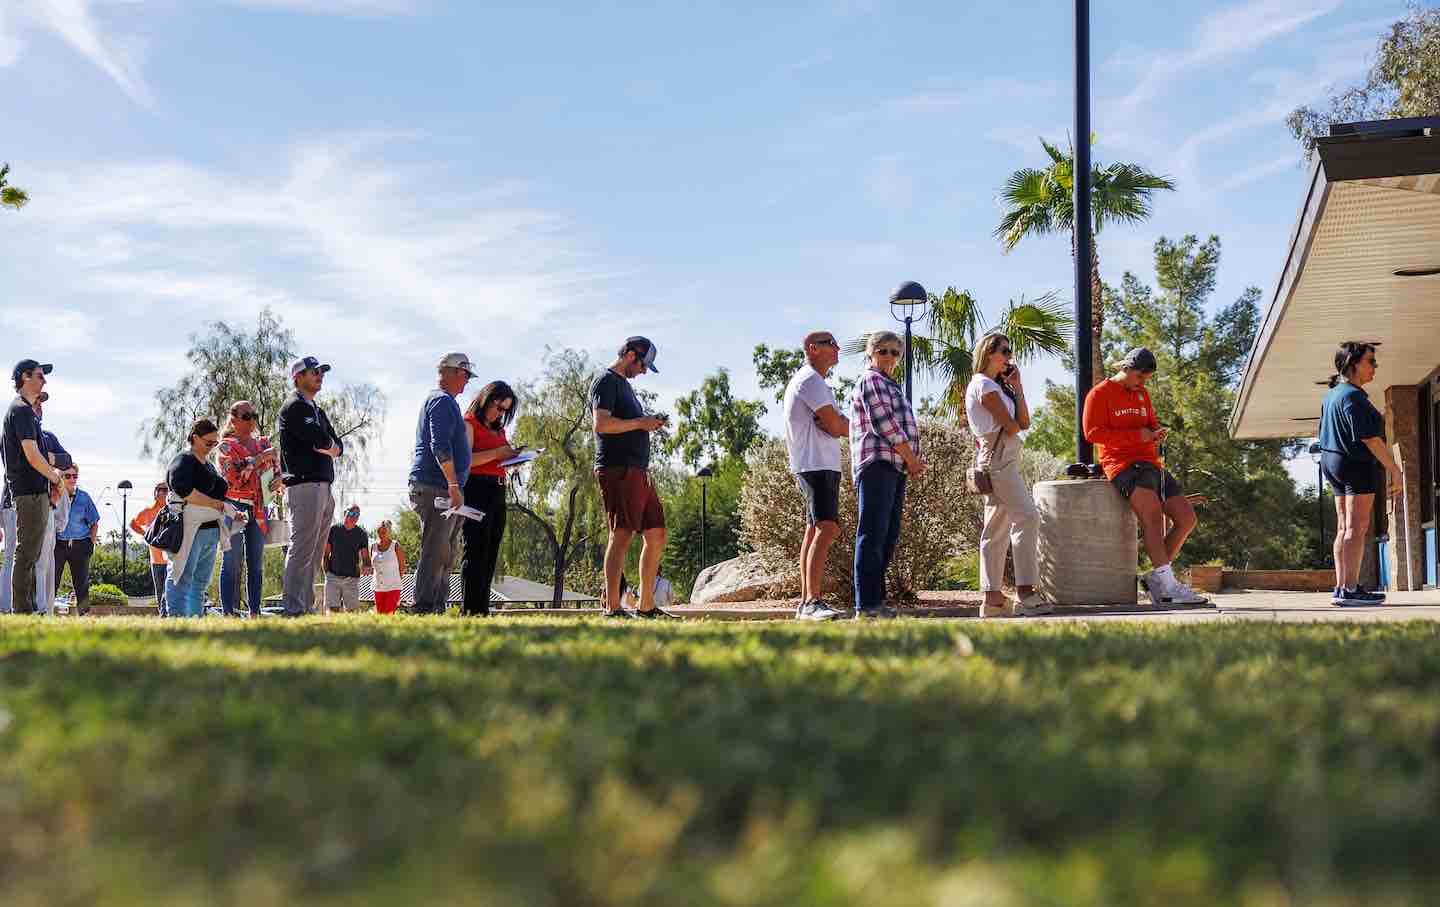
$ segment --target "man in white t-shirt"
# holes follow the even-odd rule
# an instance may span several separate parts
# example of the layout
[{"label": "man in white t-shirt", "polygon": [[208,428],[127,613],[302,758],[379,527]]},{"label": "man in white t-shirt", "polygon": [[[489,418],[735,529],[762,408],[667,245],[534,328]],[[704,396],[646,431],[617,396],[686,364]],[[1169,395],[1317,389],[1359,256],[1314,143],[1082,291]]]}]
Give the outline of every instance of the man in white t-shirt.
[{"label": "man in white t-shirt", "polygon": [[839,360],[839,347],[831,331],[815,331],[806,335],[802,346],[808,363],[799,369],[787,386],[783,397],[786,420],[786,438],[790,467],[807,502],[807,527],[800,553],[801,595],[795,618],[803,620],[825,621],[841,617],[841,612],[829,607],[822,598],[822,581],[829,549],[839,531],[840,439],[848,434],[850,422],[840,413],[833,392],[824,380]]}]

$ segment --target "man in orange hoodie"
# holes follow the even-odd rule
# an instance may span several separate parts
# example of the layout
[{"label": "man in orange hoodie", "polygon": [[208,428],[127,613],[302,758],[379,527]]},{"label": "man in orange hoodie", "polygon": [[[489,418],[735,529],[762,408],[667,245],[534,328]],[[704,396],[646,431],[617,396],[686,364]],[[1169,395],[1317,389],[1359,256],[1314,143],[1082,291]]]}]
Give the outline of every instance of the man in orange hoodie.
[{"label": "man in orange hoodie", "polygon": [[[1148,349],[1136,347],[1123,358],[1116,374],[1094,386],[1086,397],[1083,415],[1083,428],[1086,439],[1096,445],[1097,455],[1108,479],[1126,496],[1142,528],[1146,549],[1154,568],[1145,578],[1152,604],[1198,605],[1209,601],[1178,580],[1171,565],[1196,523],[1194,508],[1174,476],[1164,469],[1158,450],[1169,430],[1160,426],[1145,385],[1157,368],[1155,356]],[[1171,527],[1166,531],[1167,517]]]}]

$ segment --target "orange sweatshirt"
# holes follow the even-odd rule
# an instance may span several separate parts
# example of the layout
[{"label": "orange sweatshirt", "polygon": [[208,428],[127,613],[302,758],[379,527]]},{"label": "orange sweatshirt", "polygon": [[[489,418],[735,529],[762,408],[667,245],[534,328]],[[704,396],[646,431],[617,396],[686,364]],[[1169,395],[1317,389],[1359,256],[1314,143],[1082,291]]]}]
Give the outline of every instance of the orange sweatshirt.
[{"label": "orange sweatshirt", "polygon": [[1083,428],[1086,439],[1097,446],[1097,455],[1107,477],[1112,478],[1130,464],[1143,461],[1160,465],[1157,442],[1140,440],[1140,428],[1160,428],[1148,393],[1143,387],[1131,392],[1112,379],[1107,379],[1094,386],[1086,397],[1083,414]]}]

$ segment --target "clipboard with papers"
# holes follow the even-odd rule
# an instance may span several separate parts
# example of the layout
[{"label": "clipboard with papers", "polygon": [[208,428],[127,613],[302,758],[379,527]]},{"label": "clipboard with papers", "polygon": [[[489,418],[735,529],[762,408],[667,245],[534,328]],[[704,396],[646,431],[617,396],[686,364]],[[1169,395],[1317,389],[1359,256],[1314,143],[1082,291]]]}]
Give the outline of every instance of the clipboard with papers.
[{"label": "clipboard with papers", "polygon": [[515,456],[501,462],[499,465],[504,468],[508,468],[525,464],[537,459],[540,454],[544,452],[544,447],[532,450],[525,450]]},{"label": "clipboard with papers", "polygon": [[434,501],[434,506],[441,516],[448,517],[460,517],[480,522],[485,518],[485,513],[479,509],[463,504],[459,507],[451,507],[449,499],[444,497],[437,497]]}]

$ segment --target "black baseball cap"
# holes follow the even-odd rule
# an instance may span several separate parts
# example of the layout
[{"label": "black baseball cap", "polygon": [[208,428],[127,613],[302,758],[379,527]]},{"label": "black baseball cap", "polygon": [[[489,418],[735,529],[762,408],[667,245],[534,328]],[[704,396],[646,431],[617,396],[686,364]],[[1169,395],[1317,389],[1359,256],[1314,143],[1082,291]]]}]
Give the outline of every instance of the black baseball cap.
[{"label": "black baseball cap", "polygon": [[42,364],[36,360],[32,359],[25,359],[18,362],[15,366],[12,372],[12,382],[18,382],[24,373],[38,368],[47,375],[53,372],[53,364]]},{"label": "black baseball cap", "polygon": [[1157,369],[1157,361],[1153,353],[1146,348],[1136,347],[1127,352],[1119,363],[1119,368],[1136,370],[1144,373],[1154,373]]},{"label": "black baseball cap", "polygon": [[643,336],[633,336],[626,339],[624,349],[626,351],[634,350],[649,371],[658,373],[658,368],[654,365],[657,349],[653,342]]}]

